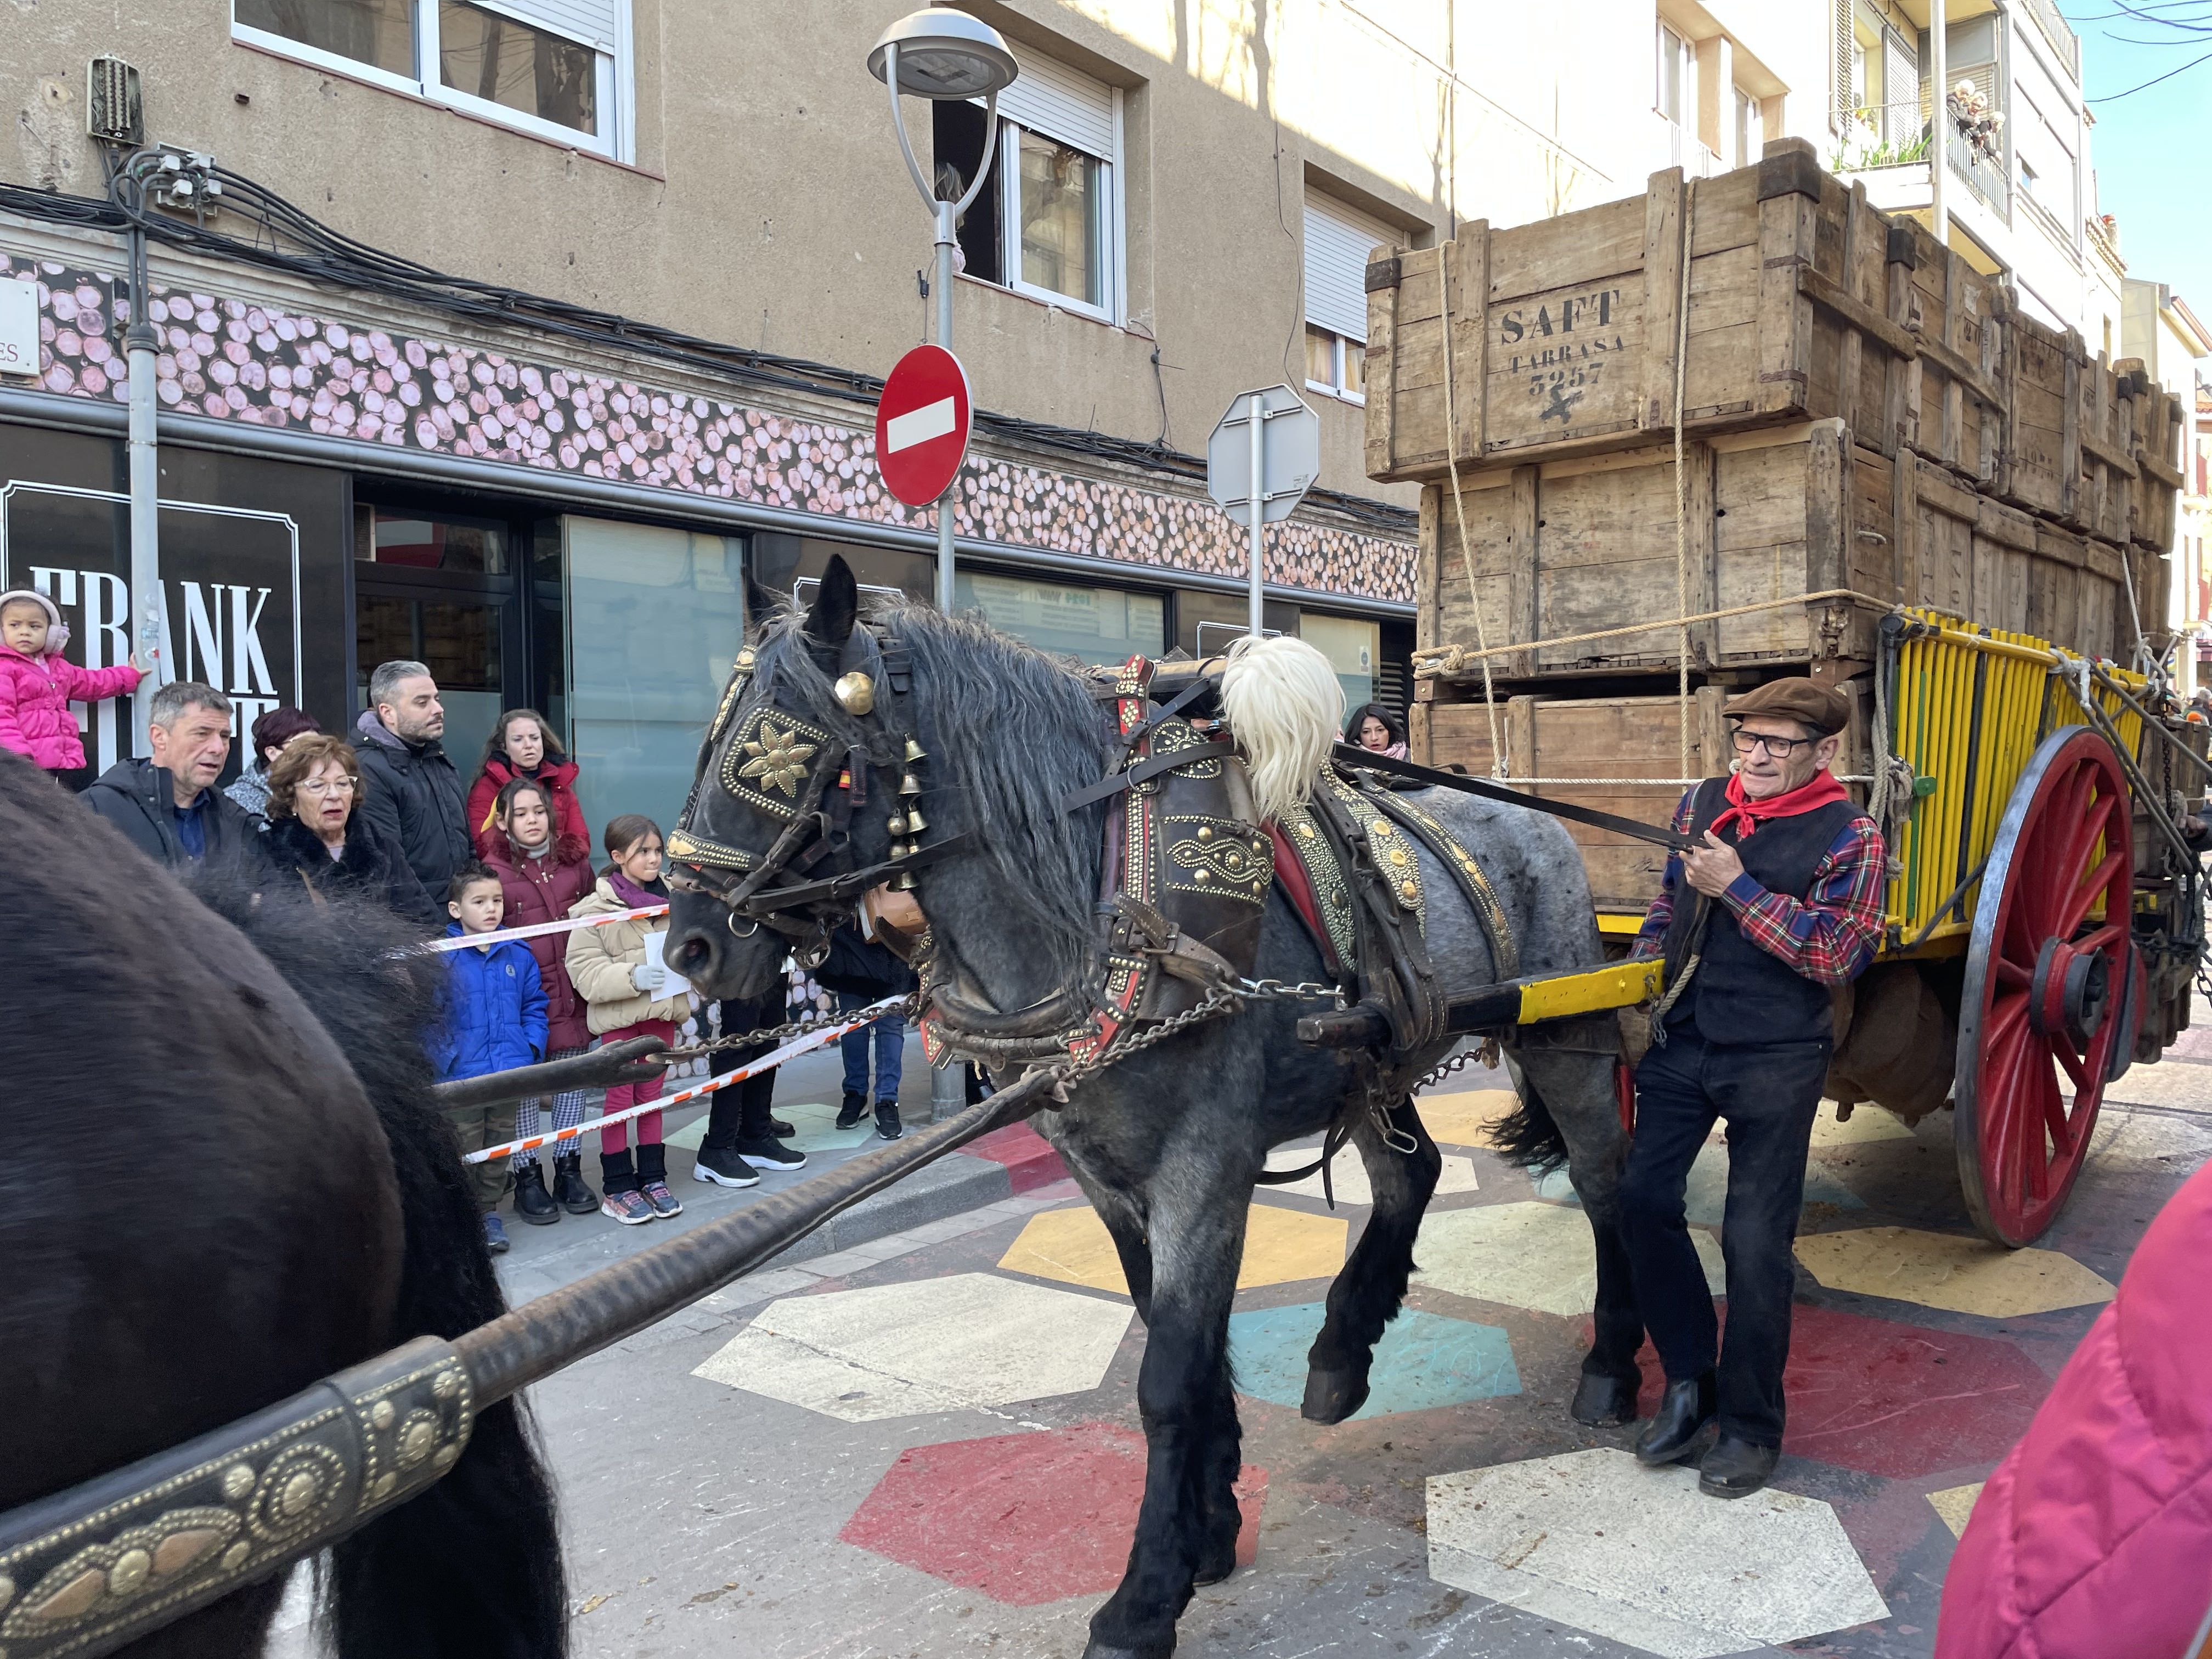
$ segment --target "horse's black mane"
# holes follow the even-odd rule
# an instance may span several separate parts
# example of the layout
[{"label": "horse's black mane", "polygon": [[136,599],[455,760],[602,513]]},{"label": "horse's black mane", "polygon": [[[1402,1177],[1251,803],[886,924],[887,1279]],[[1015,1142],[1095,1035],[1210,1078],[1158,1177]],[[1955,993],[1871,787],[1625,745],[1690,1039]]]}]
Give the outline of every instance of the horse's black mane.
[{"label": "horse's black mane", "polygon": [[[927,752],[927,777],[952,810],[932,821],[933,836],[971,829],[980,832],[996,868],[1007,910],[1004,926],[1026,929],[1048,951],[1056,983],[1084,986],[1095,975],[1097,866],[1100,808],[1062,816],[1058,802],[1070,792],[1097,780],[1104,762],[1105,731],[1097,704],[1073,665],[965,617],[946,617],[933,607],[901,599],[875,602],[866,617],[904,644],[915,665],[919,740]],[[804,611],[787,609],[769,621],[758,648],[757,682],[774,701],[842,735],[854,732],[854,723],[836,703],[829,676],[807,649]]]}]

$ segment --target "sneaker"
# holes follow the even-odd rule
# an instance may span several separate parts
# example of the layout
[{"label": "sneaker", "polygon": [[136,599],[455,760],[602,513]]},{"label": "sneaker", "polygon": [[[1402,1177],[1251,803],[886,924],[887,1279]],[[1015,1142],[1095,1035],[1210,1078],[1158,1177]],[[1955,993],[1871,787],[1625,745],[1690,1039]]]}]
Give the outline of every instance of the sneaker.
[{"label": "sneaker", "polygon": [[551,1224],[560,1220],[561,1211],[546,1188],[540,1164],[533,1162],[517,1169],[514,1176],[514,1208],[520,1219],[532,1224]]},{"label": "sneaker", "polygon": [[733,1149],[736,1154],[754,1169],[772,1171],[794,1170],[804,1167],[807,1161],[804,1152],[785,1146],[773,1136],[738,1139]]},{"label": "sneaker", "polygon": [[732,1149],[702,1147],[696,1156],[694,1171],[695,1181],[733,1188],[747,1188],[758,1184],[759,1176],[750,1164]]},{"label": "sneaker", "polygon": [[858,1125],[867,1112],[867,1103],[864,1095],[848,1091],[843,1094],[835,1125],[838,1130],[848,1130]]},{"label": "sneaker", "polygon": [[682,1214],[683,1206],[663,1180],[646,1181],[641,1189],[643,1195],[656,1217],[665,1218]]},{"label": "sneaker", "polygon": [[656,1211],[640,1191],[631,1190],[606,1193],[599,1206],[601,1213],[625,1225],[644,1224],[656,1218]]},{"label": "sneaker", "polygon": [[496,1255],[507,1253],[511,1246],[500,1217],[495,1213],[488,1213],[483,1218],[487,1247],[490,1254]]},{"label": "sneaker", "polygon": [[786,1139],[793,1137],[796,1133],[796,1126],[788,1121],[771,1116],[769,1123],[771,1132],[776,1138]]},{"label": "sneaker", "polygon": [[875,1114],[878,1135],[885,1141],[894,1141],[902,1137],[903,1131],[899,1109],[895,1100],[883,1100],[876,1103]]}]

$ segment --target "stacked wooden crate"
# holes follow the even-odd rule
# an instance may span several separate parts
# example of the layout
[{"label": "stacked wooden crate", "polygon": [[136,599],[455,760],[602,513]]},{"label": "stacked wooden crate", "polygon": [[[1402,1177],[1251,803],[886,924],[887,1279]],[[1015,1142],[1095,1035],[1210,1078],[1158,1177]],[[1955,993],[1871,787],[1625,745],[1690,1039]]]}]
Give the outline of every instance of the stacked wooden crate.
[{"label": "stacked wooden crate", "polygon": [[[1366,466],[1377,480],[1423,482],[1414,757],[1490,771],[1492,717],[1481,701],[1486,655],[1511,776],[1607,780],[1547,786],[1546,791],[1656,818],[1680,791],[1674,784],[1612,782],[1719,772],[1728,763],[1717,710],[1725,696],[1769,677],[1802,672],[1850,690],[1863,732],[1881,618],[1892,605],[1927,605],[2100,656],[2132,657],[2138,616],[2155,647],[2164,616],[2164,550],[2171,542],[2180,410],[2135,364],[2088,358],[2078,334],[2053,332],[2020,313],[2009,291],[1910,219],[1887,217],[1819,166],[1809,144],[1784,140],[1753,167],[1692,183],[1676,170],[1654,175],[1644,195],[1507,230],[1471,222],[1443,247],[1377,256],[1369,268]],[[1657,875],[1644,851],[1591,834],[1587,848],[1603,904],[1639,904]],[[1685,643],[1696,703],[1686,720],[1675,694]]]}]

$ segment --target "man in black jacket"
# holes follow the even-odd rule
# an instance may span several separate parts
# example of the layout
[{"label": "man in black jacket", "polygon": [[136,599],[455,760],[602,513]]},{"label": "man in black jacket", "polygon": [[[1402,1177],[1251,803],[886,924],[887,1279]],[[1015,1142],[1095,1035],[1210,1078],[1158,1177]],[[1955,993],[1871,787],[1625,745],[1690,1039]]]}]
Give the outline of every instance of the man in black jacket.
[{"label": "man in black jacket", "polygon": [[359,808],[388,844],[399,849],[427,892],[443,894],[454,872],[474,859],[467,831],[464,787],[441,742],[446,720],[435,684],[425,664],[404,659],[386,662],[374,670],[369,683],[369,707],[358,720],[356,750],[368,788]]},{"label": "man in black jacket", "polygon": [[173,869],[206,860],[237,857],[253,844],[255,819],[213,787],[228,759],[234,707],[222,692],[205,684],[178,680],[159,689],[151,701],[149,738],[154,758],[124,760],[107,769],[81,797],[90,809],[115,825],[143,853]]}]

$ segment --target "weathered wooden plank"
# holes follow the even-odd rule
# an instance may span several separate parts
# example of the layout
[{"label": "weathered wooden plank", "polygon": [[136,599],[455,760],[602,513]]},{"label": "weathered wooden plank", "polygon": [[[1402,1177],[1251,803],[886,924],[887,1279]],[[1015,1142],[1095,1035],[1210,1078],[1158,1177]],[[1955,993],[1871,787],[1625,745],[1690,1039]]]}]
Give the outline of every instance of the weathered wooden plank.
[{"label": "weathered wooden plank", "polygon": [[1685,249],[1682,222],[1684,179],[1680,167],[1652,174],[1646,193],[1643,257],[1644,295],[1642,315],[1646,337],[1638,367],[1639,424],[1648,431],[1670,430],[1674,417],[1680,325],[1680,299]]},{"label": "weathered wooden plank", "polygon": [[1390,476],[1397,471],[1397,453],[1394,441],[1397,416],[1395,374],[1398,282],[1382,284],[1370,266],[1368,301],[1368,332],[1364,361],[1364,467],[1371,477]]}]

